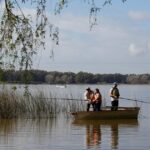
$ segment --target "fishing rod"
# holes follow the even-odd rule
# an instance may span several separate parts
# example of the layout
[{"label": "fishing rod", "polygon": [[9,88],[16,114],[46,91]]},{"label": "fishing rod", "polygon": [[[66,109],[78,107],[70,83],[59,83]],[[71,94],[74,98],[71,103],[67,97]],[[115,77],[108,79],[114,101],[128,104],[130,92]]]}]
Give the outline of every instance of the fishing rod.
[{"label": "fishing rod", "polygon": [[144,103],[150,104],[150,102],[139,100],[127,98],[121,97],[118,98],[122,99],[132,101]]},{"label": "fishing rod", "polygon": [[[63,100],[76,101],[89,101],[85,99],[81,99],[69,98],[41,98],[39,99],[44,99],[57,100]],[[118,98],[122,99],[132,101],[144,103],[150,104],[150,102],[140,100],[127,98],[121,97]]]},{"label": "fishing rod", "polygon": [[61,100],[69,100],[74,101],[74,100],[78,101],[89,101],[85,99],[85,100],[84,99],[80,99],[70,98],[39,98],[42,99],[48,99]]}]

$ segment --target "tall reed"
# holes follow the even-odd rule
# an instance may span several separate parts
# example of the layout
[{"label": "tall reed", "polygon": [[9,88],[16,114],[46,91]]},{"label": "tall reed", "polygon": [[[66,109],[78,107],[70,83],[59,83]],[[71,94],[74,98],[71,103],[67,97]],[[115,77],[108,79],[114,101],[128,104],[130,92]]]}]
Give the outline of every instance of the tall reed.
[{"label": "tall reed", "polygon": [[80,110],[84,108],[83,102],[77,100],[71,101],[67,100],[69,98],[66,98],[66,100],[57,99],[58,98],[54,99],[52,93],[50,98],[46,98],[46,97],[43,92],[38,92],[38,94],[34,95],[29,95],[23,96],[25,95],[16,94],[15,92],[11,92],[6,90],[1,92],[0,93],[0,118],[37,118],[56,117],[61,113],[66,113]]}]

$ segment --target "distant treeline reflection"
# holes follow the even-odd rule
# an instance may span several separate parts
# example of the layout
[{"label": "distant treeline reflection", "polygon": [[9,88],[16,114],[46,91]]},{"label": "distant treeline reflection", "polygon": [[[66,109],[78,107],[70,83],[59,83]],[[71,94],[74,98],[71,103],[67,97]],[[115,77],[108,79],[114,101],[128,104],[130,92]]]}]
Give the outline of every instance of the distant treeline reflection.
[{"label": "distant treeline reflection", "polygon": [[39,83],[58,84],[98,84],[113,83],[114,81],[119,83],[132,84],[150,84],[150,74],[122,74],[118,73],[112,74],[102,74],[100,73],[96,74],[84,72],[72,73],[74,72],[62,72],[54,71],[50,72],[41,70],[29,70],[28,72],[23,71],[5,70],[0,70],[0,80],[3,81],[10,83],[23,83],[24,81],[24,77],[29,80],[27,81],[30,83]]}]

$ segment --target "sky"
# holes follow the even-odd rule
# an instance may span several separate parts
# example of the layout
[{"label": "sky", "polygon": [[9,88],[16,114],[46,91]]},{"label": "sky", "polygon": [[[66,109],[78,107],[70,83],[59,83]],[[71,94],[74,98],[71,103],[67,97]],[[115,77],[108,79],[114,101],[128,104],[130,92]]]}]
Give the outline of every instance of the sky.
[{"label": "sky", "polygon": [[[47,38],[46,50],[42,51],[42,49],[39,53],[34,59],[34,69],[40,69],[50,71],[72,72],[76,73],[80,71],[94,73],[108,73],[135,74],[150,73],[150,0],[128,0],[124,3],[121,2],[121,0],[112,0],[112,5],[106,5],[105,7],[98,5],[102,8],[100,12],[97,16],[97,25],[90,30],[89,17],[89,4],[82,2],[85,0],[69,0],[68,7],[64,8],[61,14],[57,15],[58,16],[52,15],[56,0],[48,1],[47,7],[48,5],[47,13],[49,17],[50,21],[59,27],[59,37],[60,39],[59,46],[54,46]],[[26,5],[27,12],[33,12],[32,8],[28,5]],[[51,58],[51,49],[54,48],[54,56],[55,57]]]}]

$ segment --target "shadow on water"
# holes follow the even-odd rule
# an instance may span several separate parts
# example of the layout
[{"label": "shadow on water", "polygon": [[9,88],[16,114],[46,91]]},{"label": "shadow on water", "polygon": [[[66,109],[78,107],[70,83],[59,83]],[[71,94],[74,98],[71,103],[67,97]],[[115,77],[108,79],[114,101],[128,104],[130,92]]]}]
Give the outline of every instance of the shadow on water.
[{"label": "shadow on water", "polygon": [[[128,129],[134,128],[138,126],[138,120],[105,120],[101,121],[91,120],[74,120],[73,125],[77,126],[81,126],[85,127],[85,131],[86,139],[85,138],[86,143],[85,143],[87,148],[101,148],[102,146],[101,147],[102,143],[104,146],[106,142],[105,140],[109,141],[110,141],[109,145],[111,146],[111,149],[118,149],[119,143],[119,137],[120,133],[118,132],[125,132],[127,128]],[[110,137],[110,139],[108,140],[108,137]],[[107,144],[108,146],[108,143]]]}]

